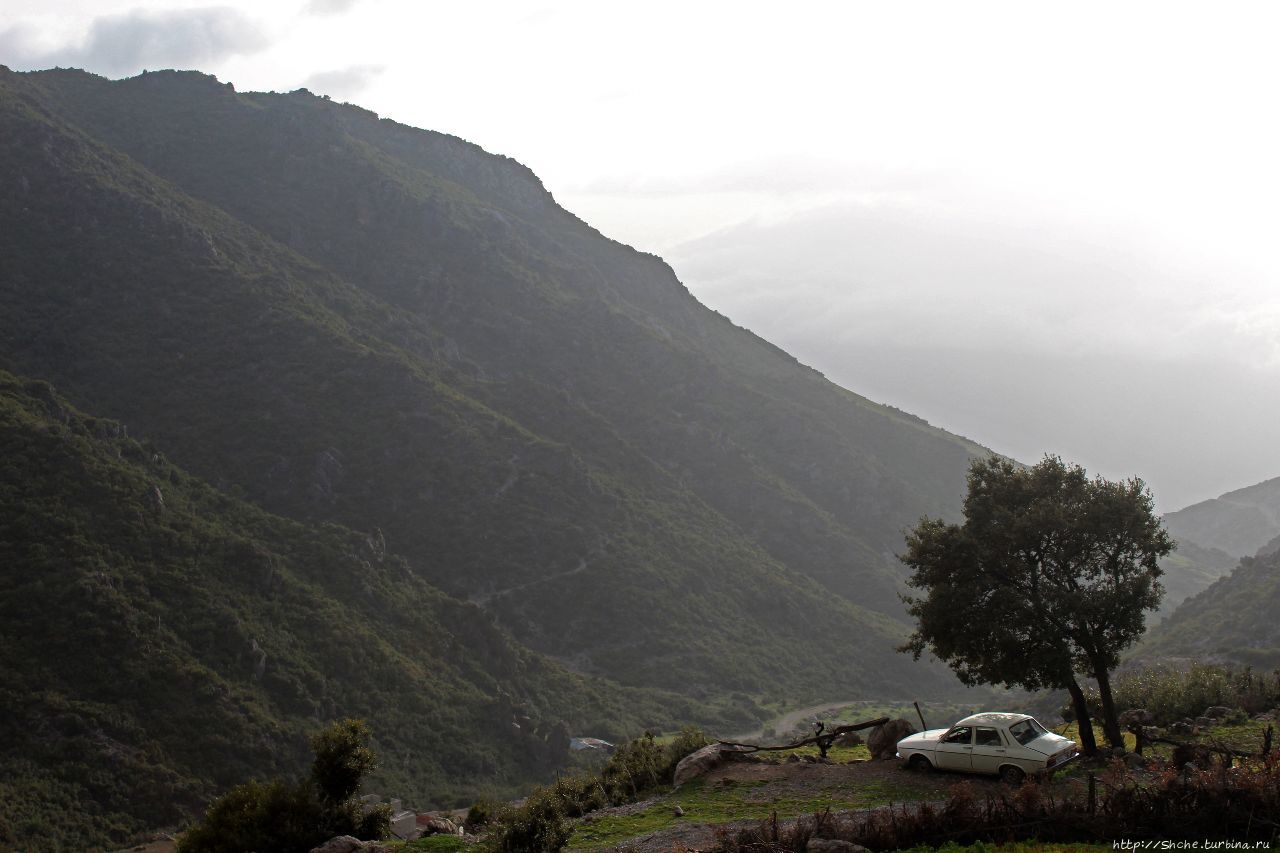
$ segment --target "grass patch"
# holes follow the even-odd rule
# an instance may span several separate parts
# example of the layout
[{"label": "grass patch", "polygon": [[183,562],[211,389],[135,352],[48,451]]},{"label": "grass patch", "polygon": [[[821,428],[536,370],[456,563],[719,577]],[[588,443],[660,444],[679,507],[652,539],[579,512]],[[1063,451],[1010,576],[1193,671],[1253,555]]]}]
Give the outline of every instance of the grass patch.
[{"label": "grass patch", "polygon": [[[570,849],[587,850],[614,846],[628,839],[654,832],[683,822],[693,824],[721,824],[744,820],[767,819],[776,811],[780,818],[798,817],[830,808],[834,811],[853,810],[919,799],[920,793],[913,788],[882,782],[850,782],[814,792],[808,796],[778,796],[772,792],[780,786],[759,780],[729,784],[710,784],[701,779],[689,783],[677,793],[664,798],[642,811],[627,815],[588,816],[577,824],[569,844]],[[678,818],[673,811],[678,804],[685,813]]]}]

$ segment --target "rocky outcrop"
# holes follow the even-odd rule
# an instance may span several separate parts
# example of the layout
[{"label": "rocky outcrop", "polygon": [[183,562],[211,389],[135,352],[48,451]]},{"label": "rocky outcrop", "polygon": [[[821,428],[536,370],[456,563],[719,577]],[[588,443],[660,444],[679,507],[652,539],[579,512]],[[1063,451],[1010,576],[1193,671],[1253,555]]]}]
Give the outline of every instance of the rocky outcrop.
[{"label": "rocky outcrop", "polygon": [[309,853],[384,853],[387,848],[378,841],[362,841],[348,835],[333,837],[323,844],[312,849]]},{"label": "rocky outcrop", "polygon": [[678,788],[686,782],[699,777],[722,765],[727,760],[749,760],[749,755],[743,748],[722,743],[718,743],[705,746],[686,756],[677,764],[673,778],[673,785]]},{"label": "rocky outcrop", "polygon": [[905,719],[899,718],[873,728],[867,738],[867,745],[873,759],[887,760],[895,758],[897,754],[897,743],[902,739],[918,731]]}]

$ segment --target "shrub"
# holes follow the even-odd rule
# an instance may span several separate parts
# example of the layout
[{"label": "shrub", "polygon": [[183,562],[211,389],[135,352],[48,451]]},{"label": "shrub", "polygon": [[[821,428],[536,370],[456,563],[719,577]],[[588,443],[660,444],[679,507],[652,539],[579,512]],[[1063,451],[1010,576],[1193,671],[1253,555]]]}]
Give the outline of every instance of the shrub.
[{"label": "shrub", "polygon": [[203,821],[186,833],[179,843],[179,853],[240,853],[247,850],[297,851],[303,853],[337,835],[353,835],[362,839],[386,838],[390,830],[390,807],[384,804],[365,812],[354,796],[364,773],[376,766],[376,758],[366,745],[369,733],[363,722],[345,719],[320,732],[311,740],[317,756],[310,777],[293,783],[277,780],[265,784],[254,780],[236,787],[210,805]]},{"label": "shrub", "polygon": [[661,745],[651,733],[622,745],[598,774],[564,777],[551,786],[537,789],[519,808],[505,810],[500,816],[498,827],[491,836],[495,849],[505,851],[556,850],[566,843],[573,830],[567,819],[580,816],[600,808],[632,801],[658,786],[671,784],[676,766],[682,758],[710,742],[702,732],[693,728],[686,728],[670,742]]},{"label": "shrub", "polygon": [[[1143,708],[1154,713],[1158,724],[1166,725],[1182,718],[1199,716],[1210,706],[1219,705],[1254,713],[1280,705],[1280,672],[1261,677],[1247,667],[1241,670],[1214,664],[1194,664],[1185,671],[1168,667],[1155,667],[1139,671],[1116,674],[1111,682],[1118,710]],[[1086,689],[1091,706],[1098,705],[1097,692]]]}]

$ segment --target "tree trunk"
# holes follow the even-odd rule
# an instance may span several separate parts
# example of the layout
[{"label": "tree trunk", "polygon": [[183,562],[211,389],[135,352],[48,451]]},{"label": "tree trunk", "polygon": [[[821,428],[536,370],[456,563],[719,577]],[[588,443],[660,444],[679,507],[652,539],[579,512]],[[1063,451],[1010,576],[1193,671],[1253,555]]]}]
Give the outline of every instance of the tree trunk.
[{"label": "tree trunk", "polygon": [[1099,692],[1102,708],[1104,734],[1110,746],[1124,748],[1124,740],[1113,698],[1109,678],[1109,672],[1105,665],[1099,665],[1095,663],[1093,674],[1098,684]]},{"label": "tree trunk", "polygon": [[1082,689],[1074,677],[1071,677],[1067,685],[1072,701],[1077,721],[1082,753],[1091,756],[1097,754],[1097,747],[1087,703]]}]

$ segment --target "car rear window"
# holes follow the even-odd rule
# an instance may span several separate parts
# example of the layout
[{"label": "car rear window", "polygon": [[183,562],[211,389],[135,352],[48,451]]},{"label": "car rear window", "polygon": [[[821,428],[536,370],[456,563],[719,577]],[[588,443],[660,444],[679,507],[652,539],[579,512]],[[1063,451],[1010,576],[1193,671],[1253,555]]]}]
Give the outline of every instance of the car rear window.
[{"label": "car rear window", "polygon": [[982,746],[992,746],[999,747],[1003,745],[999,732],[993,728],[984,728],[980,727],[976,729],[975,745]]},{"label": "car rear window", "polygon": [[1019,722],[1009,727],[1009,733],[1022,745],[1026,745],[1047,732],[1040,724],[1031,718]]}]

